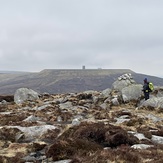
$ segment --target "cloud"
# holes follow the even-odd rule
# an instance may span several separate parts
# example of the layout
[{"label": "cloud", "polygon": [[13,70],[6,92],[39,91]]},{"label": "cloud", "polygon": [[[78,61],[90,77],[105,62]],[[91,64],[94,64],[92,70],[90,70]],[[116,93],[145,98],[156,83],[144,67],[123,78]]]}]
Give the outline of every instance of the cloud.
[{"label": "cloud", "polygon": [[[118,0],[65,0],[8,0],[4,1],[0,0],[0,56],[0,70],[7,70],[42,71],[42,69],[51,68],[80,68],[84,65],[88,68],[129,68],[136,72],[149,74],[163,76],[162,70],[157,67],[162,67],[162,63],[160,62],[163,58],[162,54],[163,34],[162,30],[163,28],[163,10],[162,12],[163,1],[159,0],[155,1],[151,0],[136,0],[138,1],[126,0],[122,1]],[[149,64],[153,69],[149,68]]]}]

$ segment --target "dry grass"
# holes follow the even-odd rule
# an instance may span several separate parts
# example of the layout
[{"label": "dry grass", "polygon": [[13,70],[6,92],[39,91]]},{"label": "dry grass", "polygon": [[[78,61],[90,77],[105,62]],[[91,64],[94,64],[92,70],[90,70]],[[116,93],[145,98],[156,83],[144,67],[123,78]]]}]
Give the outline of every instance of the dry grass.
[{"label": "dry grass", "polygon": [[161,127],[156,131],[152,131],[150,132],[154,135],[161,136],[163,137],[163,127],[159,126]]},{"label": "dry grass", "polygon": [[90,154],[95,152],[103,148],[99,145],[93,142],[87,140],[79,139],[68,139],[66,140],[59,140],[54,143],[46,152],[46,156],[48,157],[52,157],[56,162],[56,160],[69,159],[77,156],[80,157],[88,157]]},{"label": "dry grass", "polygon": [[103,123],[82,123],[78,126],[75,126],[66,131],[60,136],[58,140],[56,140],[52,146],[48,149],[46,153],[47,157],[52,157],[56,162],[56,160],[65,159],[70,159],[68,158],[74,159],[74,162],[78,160],[78,161],[82,160],[82,162],[87,162],[87,158],[92,159],[92,161],[99,160],[104,159],[102,160],[111,159],[106,155],[107,158],[103,158],[103,154],[101,157],[101,151],[103,151],[103,147],[110,147],[111,149],[109,153],[118,147],[122,146],[126,146],[128,149],[130,145],[131,145],[135,144],[139,142],[137,138],[132,135],[130,135],[124,130],[120,127],[115,126],[111,125],[106,125]]},{"label": "dry grass", "polygon": [[14,117],[11,113],[10,115],[0,115],[0,120],[1,118],[0,123],[0,125],[3,126],[5,126],[14,124],[15,125],[14,123],[18,122],[22,122],[22,119],[23,121],[26,117],[27,116],[22,114],[21,116],[19,115],[14,115]]},{"label": "dry grass", "polygon": [[[90,123],[83,122],[79,126],[75,126],[70,128],[61,135],[49,148],[46,152],[46,156],[51,158],[55,161],[65,159],[72,159],[71,163],[109,163],[107,162],[116,163],[143,163],[147,161],[151,163],[155,162],[157,163],[161,163],[162,159],[163,151],[163,145],[155,145],[154,147],[143,150],[130,148],[131,145],[140,143],[138,139],[132,135],[130,135],[124,130],[120,126],[106,125],[103,123]],[[145,134],[146,136],[150,138],[151,134],[149,131],[149,127],[136,128],[141,132]],[[151,144],[150,141],[145,144]],[[141,144],[144,141],[142,140]]]}]

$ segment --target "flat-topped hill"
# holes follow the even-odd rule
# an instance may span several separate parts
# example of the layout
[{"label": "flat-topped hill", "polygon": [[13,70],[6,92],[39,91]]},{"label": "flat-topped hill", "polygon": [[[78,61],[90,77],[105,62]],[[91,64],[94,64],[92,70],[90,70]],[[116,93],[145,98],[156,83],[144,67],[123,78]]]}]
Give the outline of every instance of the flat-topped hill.
[{"label": "flat-topped hill", "polygon": [[110,88],[113,82],[121,75],[125,73],[131,73],[134,78],[134,80],[138,82],[138,83],[142,83],[144,77],[147,77],[154,82],[155,85],[160,85],[163,83],[163,79],[161,78],[136,73],[131,70],[127,69],[46,69],[39,72],[33,73],[28,72],[30,73],[25,72],[21,73],[1,73],[0,76],[0,94],[14,94],[16,90],[17,89],[23,87],[27,87],[32,89],[38,92],[43,93],[45,92],[53,94],[58,93],[67,93],[78,92],[88,90],[94,90],[101,91],[107,88]]}]

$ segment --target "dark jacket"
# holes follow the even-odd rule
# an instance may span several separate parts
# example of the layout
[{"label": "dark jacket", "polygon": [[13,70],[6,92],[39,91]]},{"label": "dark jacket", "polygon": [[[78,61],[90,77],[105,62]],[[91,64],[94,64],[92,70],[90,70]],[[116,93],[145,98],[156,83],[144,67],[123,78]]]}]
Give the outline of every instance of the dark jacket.
[{"label": "dark jacket", "polygon": [[145,92],[149,92],[150,91],[149,87],[149,83],[147,82],[145,82],[143,86],[143,91]]},{"label": "dark jacket", "polygon": [[149,98],[150,91],[149,87],[149,83],[148,82],[144,82],[143,89],[145,100],[148,100]]},{"label": "dark jacket", "polygon": [[150,89],[149,87],[149,83],[146,78],[144,81],[143,89],[145,100],[148,100],[149,98]]}]

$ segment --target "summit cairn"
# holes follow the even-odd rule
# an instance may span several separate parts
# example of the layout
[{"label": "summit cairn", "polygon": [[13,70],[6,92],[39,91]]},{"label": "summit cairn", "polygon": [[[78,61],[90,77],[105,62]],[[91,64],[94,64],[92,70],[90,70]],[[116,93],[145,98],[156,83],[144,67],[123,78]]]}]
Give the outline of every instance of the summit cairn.
[{"label": "summit cairn", "polygon": [[124,74],[119,77],[118,78],[112,85],[112,89],[117,91],[120,92],[122,99],[125,102],[127,102],[131,100],[137,100],[141,97],[142,93],[142,86],[141,84],[137,84],[130,73],[128,74]]},{"label": "summit cairn", "polygon": [[125,73],[127,74],[124,74],[119,77],[118,78],[112,85],[112,87],[113,89],[121,91],[123,88],[133,84],[137,84],[136,83],[133,78],[131,74],[129,73]]}]

